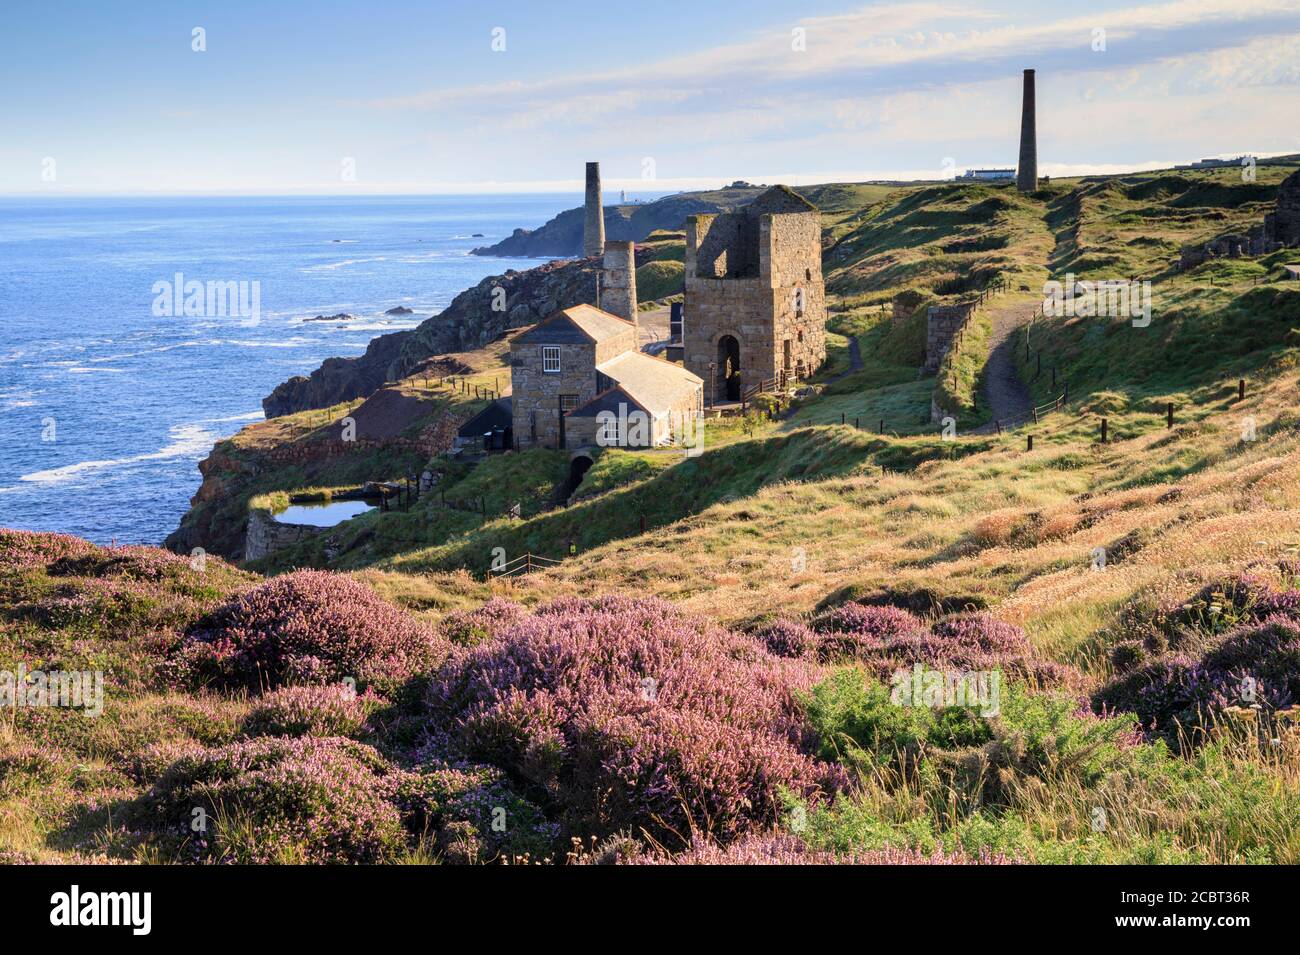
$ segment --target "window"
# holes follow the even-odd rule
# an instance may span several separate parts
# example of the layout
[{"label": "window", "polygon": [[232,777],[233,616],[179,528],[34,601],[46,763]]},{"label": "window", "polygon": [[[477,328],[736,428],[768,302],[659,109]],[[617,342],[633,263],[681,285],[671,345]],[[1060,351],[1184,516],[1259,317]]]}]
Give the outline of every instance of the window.
[{"label": "window", "polygon": [[559,346],[542,346],[543,366],[544,373],[559,373],[561,369],[560,366],[560,350]]},{"label": "window", "polygon": [[566,413],[577,407],[578,403],[578,395],[567,394],[559,396],[561,413]]}]

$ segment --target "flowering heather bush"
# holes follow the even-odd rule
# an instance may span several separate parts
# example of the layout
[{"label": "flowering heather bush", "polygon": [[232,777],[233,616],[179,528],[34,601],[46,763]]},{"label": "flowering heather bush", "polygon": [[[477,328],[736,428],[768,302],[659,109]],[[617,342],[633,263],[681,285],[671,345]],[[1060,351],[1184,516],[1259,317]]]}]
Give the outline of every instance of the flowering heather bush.
[{"label": "flowering heather bush", "polygon": [[359,685],[400,680],[435,665],[450,649],[436,635],[380,598],[373,590],[345,575],[315,571],[300,571],[269,580],[235,597],[190,629],[173,662],[176,678],[187,682],[269,689],[292,683],[324,684],[340,682],[351,676]]},{"label": "flowering heather bush", "polygon": [[369,693],[359,695],[348,685],[304,686],[286,687],[263,696],[244,720],[242,730],[245,736],[352,736],[360,730],[379,698]]},{"label": "flowering heather bush", "polygon": [[[391,860],[407,849],[407,837],[393,795],[403,775],[388,765],[373,748],[346,739],[305,737],[296,739],[259,738],[180,757],[139,802],[149,818],[177,840],[185,840],[184,850],[198,861],[249,863],[377,863]],[[192,832],[195,808],[207,813],[207,832]]]},{"label": "flowering heather bush", "polygon": [[879,606],[848,602],[817,616],[812,627],[820,633],[834,632],[847,633],[870,639],[883,639],[925,629],[924,623],[916,616],[905,610],[889,605]]},{"label": "flowering heather bush", "polygon": [[99,548],[84,539],[64,534],[31,532],[18,530],[0,529],[0,566],[18,568],[44,567],[56,560],[81,558],[96,552]]},{"label": "flowering heather bush", "polygon": [[848,603],[818,617],[812,627],[820,633],[815,652],[823,663],[857,659],[879,678],[886,679],[898,669],[907,669],[918,663],[932,667],[983,671],[1000,670],[1005,674],[1048,686],[1074,682],[1078,676],[1070,668],[1036,658],[1023,630],[981,612],[948,615],[928,627],[921,619],[900,608]]},{"label": "flowering heather bush", "polygon": [[1260,622],[1248,622],[1213,640],[1201,656],[1185,653],[1172,653],[1115,678],[1093,696],[1093,708],[1135,712],[1148,732],[1176,745],[1186,738],[1195,745],[1195,729],[1213,721],[1214,716],[1226,707],[1254,702],[1268,710],[1289,706],[1300,699],[1300,623],[1295,618],[1279,614]]},{"label": "flowering heather bush", "polygon": [[795,658],[813,655],[819,643],[819,635],[805,624],[783,618],[775,621],[759,631],[758,636],[770,653],[778,657]]},{"label": "flowering heather bush", "polygon": [[460,646],[475,646],[498,635],[527,615],[526,608],[504,598],[494,597],[478,609],[471,611],[456,611],[446,615],[441,622],[441,634],[451,643]]},{"label": "flowering heather bush", "polygon": [[426,768],[422,773],[403,773],[394,792],[394,799],[410,832],[432,834],[444,861],[463,864],[522,859],[541,861],[553,856],[559,827],[547,821],[539,808],[516,793],[501,770],[491,767],[462,764]]},{"label": "flowering heather bush", "polygon": [[839,774],[805,755],[805,730],[794,692],[811,682],[805,665],[773,659],[754,641],[685,616],[664,601],[609,597],[594,601],[562,601],[524,619],[495,640],[451,660],[433,680],[429,697],[455,749],[508,770],[554,810],[570,834],[603,836],[624,828],[680,845],[697,829],[723,841],[776,818],[781,788],[812,796],[820,785],[839,784]]},{"label": "flowering heather bush", "polygon": [[1015,863],[1004,855],[984,849],[974,858],[961,850],[949,853],[938,848],[929,853],[914,849],[886,847],[881,849],[844,853],[813,849],[797,836],[778,833],[751,835],[724,848],[712,843],[700,842],[687,851],[675,854],[649,853],[626,860],[631,864],[652,865],[838,865],[1002,865]]}]

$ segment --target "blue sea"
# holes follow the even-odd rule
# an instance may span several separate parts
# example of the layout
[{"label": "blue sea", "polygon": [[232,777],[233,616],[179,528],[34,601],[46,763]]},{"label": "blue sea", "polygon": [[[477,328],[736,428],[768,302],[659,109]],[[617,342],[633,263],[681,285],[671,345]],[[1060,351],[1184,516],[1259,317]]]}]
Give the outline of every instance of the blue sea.
[{"label": "blue sea", "polygon": [[[0,526],[72,533],[100,543],[159,543],[177,525],[201,479],[195,465],[217,441],[262,418],[260,399],[291,375],[310,373],[327,357],[358,355],[376,335],[416,326],[484,276],[537,265],[536,260],[470,256],[469,249],[494,243],[519,226],[534,227],[581,201],[580,196],[530,196],[303,198],[0,199],[0,513]],[[242,290],[244,310],[235,293],[193,296],[191,309],[172,290],[179,283]],[[342,323],[305,320],[339,312],[355,317]],[[383,314],[398,305],[414,310],[404,317]]]}]

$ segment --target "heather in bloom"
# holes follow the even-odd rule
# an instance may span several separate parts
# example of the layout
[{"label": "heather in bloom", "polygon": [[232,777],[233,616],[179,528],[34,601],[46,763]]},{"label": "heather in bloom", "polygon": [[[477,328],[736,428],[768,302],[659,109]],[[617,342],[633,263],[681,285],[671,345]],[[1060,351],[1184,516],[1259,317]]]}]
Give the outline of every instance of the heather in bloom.
[{"label": "heather in bloom", "polygon": [[776,818],[782,789],[809,795],[840,780],[836,772],[806,755],[805,729],[794,692],[811,681],[805,665],[774,659],[752,640],[689,618],[664,601],[613,597],[592,601],[565,601],[522,620],[498,638],[450,661],[434,679],[429,696],[434,711],[451,744],[471,758],[503,767],[551,811],[571,834],[603,836],[625,828],[647,831],[659,841],[683,844],[698,830],[725,841]]},{"label": "heather in bloom", "polygon": [[758,636],[770,653],[778,657],[797,658],[814,654],[820,641],[820,636],[804,623],[779,618],[759,631]]},{"label": "heather in bloom", "polygon": [[465,864],[520,860],[543,861],[553,857],[560,827],[548,821],[537,806],[518,795],[503,772],[493,767],[466,764],[454,765],[432,765],[401,775],[392,795],[410,832],[431,835],[443,861]]},{"label": "heather in bloom", "polygon": [[985,613],[953,614],[929,624],[900,608],[848,603],[818,617],[812,624],[817,633],[816,656],[827,663],[855,660],[865,665],[880,679],[888,679],[895,671],[919,664],[933,668],[978,671],[1000,670],[1007,675],[1047,686],[1073,682],[1078,678],[1069,667],[1038,659],[1023,630]]},{"label": "heather in bloom", "polygon": [[249,713],[241,728],[245,736],[354,736],[361,730],[369,713],[377,704],[379,698],[369,693],[359,695],[348,685],[285,687],[263,696]]},{"label": "heather in bloom", "polygon": [[403,777],[371,747],[346,739],[305,737],[294,739],[264,737],[185,755],[170,766],[140,803],[145,816],[196,861],[251,863],[375,863],[393,860],[407,849],[408,837],[392,795]]},{"label": "heather in bloom", "polygon": [[474,611],[457,611],[447,614],[441,622],[441,634],[450,642],[459,646],[473,646],[495,637],[525,616],[528,612],[523,606],[500,597],[494,597]]},{"label": "heather in bloom", "polygon": [[178,678],[194,683],[270,690],[286,684],[327,684],[352,679],[360,688],[375,682],[390,684],[432,667],[450,648],[434,633],[383,600],[373,590],[345,575],[315,571],[300,571],[272,579],[237,596],[192,627],[175,655],[174,668]]},{"label": "heather in bloom", "polygon": [[1212,640],[1202,654],[1171,653],[1114,678],[1093,696],[1094,709],[1132,711],[1146,730],[1176,745],[1184,741],[1198,743],[1196,729],[1214,721],[1215,716],[1228,706],[1258,705],[1267,711],[1292,706],[1300,697],[1300,623],[1295,617],[1277,614],[1259,622],[1247,622]]}]

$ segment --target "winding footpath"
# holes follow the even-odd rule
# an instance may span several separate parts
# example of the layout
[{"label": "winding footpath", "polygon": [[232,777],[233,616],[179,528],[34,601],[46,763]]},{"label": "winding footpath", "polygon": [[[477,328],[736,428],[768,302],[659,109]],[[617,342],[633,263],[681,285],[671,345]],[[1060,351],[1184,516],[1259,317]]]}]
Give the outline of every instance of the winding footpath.
[{"label": "winding footpath", "polygon": [[992,322],[992,330],[989,342],[989,355],[985,368],[985,384],[982,399],[991,413],[991,421],[977,429],[975,433],[990,433],[996,430],[998,421],[1006,422],[1021,420],[1032,416],[1033,406],[1032,396],[1019,374],[1015,358],[1015,332],[1027,323],[1039,304],[1036,300],[1026,301],[1022,300],[990,305],[988,309]]}]

